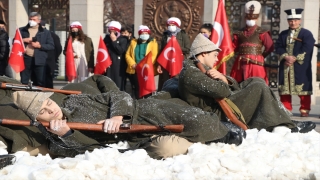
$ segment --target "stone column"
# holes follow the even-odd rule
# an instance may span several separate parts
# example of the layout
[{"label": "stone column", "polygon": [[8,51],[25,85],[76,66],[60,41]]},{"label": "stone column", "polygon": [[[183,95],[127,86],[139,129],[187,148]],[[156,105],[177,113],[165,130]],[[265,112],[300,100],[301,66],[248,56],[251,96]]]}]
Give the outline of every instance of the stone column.
[{"label": "stone column", "polygon": [[143,24],[143,0],[135,0],[135,4],[134,15],[135,19],[134,17],[134,35],[137,39],[138,37],[138,27]]},{"label": "stone column", "polygon": [[74,21],[78,21],[82,24],[82,28],[85,34],[87,34],[92,40],[94,47],[94,55],[96,60],[96,58],[100,35],[103,39],[103,13],[104,1],[102,0],[70,0],[70,23]]},{"label": "stone column", "polygon": [[[10,39],[14,38],[15,34],[17,28],[24,26],[28,23],[28,0],[10,0],[9,3],[9,11],[8,9],[9,14],[8,18],[9,26],[9,32],[8,32]],[[13,71],[13,77],[16,79],[20,80],[20,74]],[[12,47],[12,45],[9,46]]]},{"label": "stone column", "polygon": [[213,24],[215,17],[218,5],[218,1],[220,0],[204,0],[204,10],[203,19],[203,23],[209,23]]},{"label": "stone column", "polygon": [[[302,16],[302,27],[311,31],[313,35],[317,42],[319,26],[319,0],[282,0],[281,3],[280,31],[282,31],[288,28],[287,17],[286,13],[283,11],[287,9],[298,8],[303,8],[304,10]],[[320,96],[319,84],[316,80],[317,55],[317,48],[314,48],[312,59],[312,79],[313,89],[312,104],[315,104],[316,98],[316,96]]]}]

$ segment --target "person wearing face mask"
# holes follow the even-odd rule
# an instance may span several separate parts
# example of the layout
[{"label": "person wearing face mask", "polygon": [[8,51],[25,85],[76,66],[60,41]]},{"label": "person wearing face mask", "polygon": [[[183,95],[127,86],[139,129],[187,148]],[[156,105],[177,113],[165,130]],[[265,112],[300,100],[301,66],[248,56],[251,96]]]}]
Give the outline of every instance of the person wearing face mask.
[{"label": "person wearing face mask", "polygon": [[[190,40],[188,35],[184,30],[180,29],[181,22],[179,18],[173,17],[172,17],[167,20],[167,29],[163,34],[162,38],[160,42],[160,51],[158,52],[162,52],[168,41],[169,41],[172,36],[176,36],[176,38],[179,44],[184,56],[184,59],[187,59],[190,49]],[[159,74],[158,90],[160,91],[162,89],[164,82],[170,78],[169,72],[159,65],[157,65],[157,71]]]},{"label": "person wearing face mask", "polygon": [[126,71],[129,75],[129,79],[134,88],[133,90],[133,94],[136,99],[140,98],[139,97],[139,86],[137,77],[135,71],[135,69],[138,63],[151,51],[152,53],[152,60],[153,64],[155,63],[157,55],[158,55],[158,45],[156,39],[150,37],[150,33],[151,33],[150,29],[146,26],[142,25],[139,26],[139,32],[138,30],[139,37],[138,39],[134,39],[132,40],[128,49],[126,53],[126,61],[128,66]]},{"label": "person wearing face mask", "polygon": [[314,48],[315,39],[310,31],[306,29],[301,27],[301,21],[303,9],[299,8],[295,9],[289,9],[284,11],[287,15],[287,20],[289,28],[281,32],[275,44],[276,53],[280,56],[279,59],[279,89],[280,100],[289,111],[292,111],[291,95],[298,95],[300,99],[300,117],[308,117],[311,109],[311,95],[313,94],[312,79],[312,56]]},{"label": "person wearing face mask", "polygon": [[207,23],[203,24],[200,28],[199,33],[203,34],[206,38],[210,39],[213,27],[214,26],[210,23]]},{"label": "person wearing face mask", "polygon": [[[94,71],[94,49],[92,41],[90,37],[89,37],[83,32],[81,23],[77,21],[75,21],[70,24],[69,34],[67,39],[72,38],[72,48],[73,48],[75,64],[77,76],[72,82],[80,82],[84,80],[88,77],[89,73],[93,73]],[[64,52],[65,55],[66,53],[68,43],[68,39],[65,43]]]},{"label": "person wearing face mask", "polygon": [[266,84],[269,85],[268,80],[267,71],[264,65],[264,60],[274,49],[273,42],[269,31],[261,29],[257,24],[261,7],[261,4],[257,1],[250,1],[245,4],[245,14],[246,26],[242,30],[234,32],[233,39],[233,46],[237,55],[236,59],[233,65],[230,75],[232,77],[238,82],[241,82],[251,77],[259,77],[265,80]]},{"label": "person wearing face mask", "polygon": [[108,50],[112,63],[107,69],[105,75],[114,81],[117,86],[121,91],[125,91],[126,79],[126,70],[127,66],[125,58],[125,54],[127,49],[128,39],[127,37],[121,35],[120,32],[121,28],[121,24],[117,21],[111,21],[108,25],[108,31],[104,39],[104,42]]},{"label": "person wearing face mask", "polygon": [[8,58],[10,46],[9,45],[9,41],[8,43],[9,38],[8,34],[5,29],[5,27],[6,23],[2,20],[0,20],[0,76],[6,75],[7,77],[6,70],[6,69],[8,65]]},{"label": "person wearing face mask", "polygon": [[[20,73],[21,81],[22,84],[28,84],[31,79],[34,85],[45,87],[46,85],[46,62],[48,55],[47,51],[54,50],[54,42],[51,35],[49,31],[45,29],[40,25],[41,17],[40,13],[34,12],[29,13],[29,22],[26,26],[19,28],[25,47],[24,58],[25,69]],[[12,43],[15,43],[14,39]]]}]

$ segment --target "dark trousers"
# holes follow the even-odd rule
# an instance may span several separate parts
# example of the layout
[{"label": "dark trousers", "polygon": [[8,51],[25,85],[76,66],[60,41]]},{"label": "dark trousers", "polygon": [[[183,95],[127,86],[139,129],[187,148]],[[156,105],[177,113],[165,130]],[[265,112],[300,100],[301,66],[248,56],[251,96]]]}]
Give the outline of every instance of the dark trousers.
[{"label": "dark trousers", "polygon": [[24,56],[25,69],[20,73],[21,79],[21,83],[24,84],[28,84],[29,80],[33,81],[33,84],[37,86],[40,86],[45,87],[46,83],[45,84],[46,76],[46,68],[45,64],[43,65],[35,65],[35,59],[36,58],[25,55]]},{"label": "dark trousers", "polygon": [[45,87],[48,88],[53,88],[53,85],[54,73],[49,66],[50,65],[46,65],[46,82],[45,80],[46,84]]},{"label": "dark trousers", "polygon": [[0,61],[0,76],[6,75],[6,71],[7,63],[4,61]]},{"label": "dark trousers", "polygon": [[136,74],[127,74],[127,76],[131,84],[132,92],[132,97],[135,99],[139,99],[139,85],[138,81],[137,76]]}]

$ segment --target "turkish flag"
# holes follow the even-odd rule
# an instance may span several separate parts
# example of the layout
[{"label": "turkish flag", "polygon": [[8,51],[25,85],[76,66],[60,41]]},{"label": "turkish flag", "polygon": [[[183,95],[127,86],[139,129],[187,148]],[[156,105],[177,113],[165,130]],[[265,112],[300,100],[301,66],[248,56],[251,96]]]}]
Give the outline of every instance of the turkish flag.
[{"label": "turkish flag", "polygon": [[100,37],[98,52],[97,57],[97,62],[95,67],[94,74],[104,74],[106,70],[112,63],[111,59],[105,44],[101,36]]},{"label": "turkish flag", "polygon": [[154,71],[152,61],[152,53],[151,51],[137,64],[136,69],[136,73],[139,85],[139,96],[142,97],[146,95],[151,93],[156,90],[154,78]]},{"label": "turkish flag", "polygon": [[219,46],[219,47],[222,51],[219,54],[217,63],[213,66],[220,72],[224,74],[225,76],[226,72],[226,64],[225,62],[229,60],[234,54],[234,49],[232,45],[232,40],[230,35],[230,31],[228,23],[228,21],[225,9],[223,0],[219,0],[218,6],[212,31],[211,38],[210,40],[214,43]]},{"label": "turkish flag", "polygon": [[75,66],[73,50],[72,43],[72,39],[71,36],[68,40],[67,48],[66,53],[66,74],[69,82],[70,82],[76,78],[77,76]]},{"label": "turkish flag", "polygon": [[24,59],[23,55],[25,51],[24,43],[23,42],[19,29],[16,29],[16,33],[14,39],[12,50],[9,59],[9,64],[13,69],[17,74],[25,69]]},{"label": "turkish flag", "polygon": [[157,60],[158,63],[169,72],[170,76],[173,77],[180,73],[180,72],[182,68],[182,64],[184,57],[182,51],[178,42],[175,36],[172,36],[170,40],[167,43],[163,50],[160,54]]}]

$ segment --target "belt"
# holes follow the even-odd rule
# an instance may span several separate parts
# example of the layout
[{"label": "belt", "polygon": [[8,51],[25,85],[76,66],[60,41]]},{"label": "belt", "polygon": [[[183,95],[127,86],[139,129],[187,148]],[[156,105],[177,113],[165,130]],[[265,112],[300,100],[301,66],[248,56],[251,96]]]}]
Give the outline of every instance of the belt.
[{"label": "belt", "polygon": [[262,50],[260,46],[256,47],[256,46],[253,47],[249,46],[251,47],[245,46],[241,46],[239,49],[239,54],[246,55],[248,54],[253,55],[260,55],[262,54]]},{"label": "belt", "polygon": [[246,61],[248,63],[256,64],[257,65],[264,66],[264,62],[262,62],[248,58],[241,56],[240,57],[241,62],[242,61]]}]

